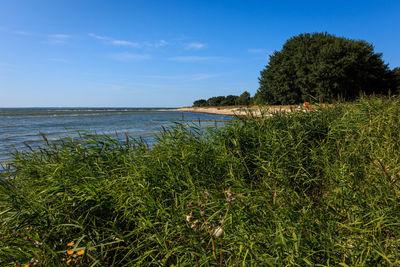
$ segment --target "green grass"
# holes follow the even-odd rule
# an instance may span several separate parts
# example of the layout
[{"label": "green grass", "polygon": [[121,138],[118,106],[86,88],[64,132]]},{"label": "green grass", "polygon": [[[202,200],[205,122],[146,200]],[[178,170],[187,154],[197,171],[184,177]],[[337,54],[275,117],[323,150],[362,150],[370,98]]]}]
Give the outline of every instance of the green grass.
[{"label": "green grass", "polygon": [[[129,139],[124,143],[102,135],[86,140],[66,140],[58,144],[44,144],[41,150],[15,153],[7,171],[0,180],[0,266],[32,264],[51,266],[67,265],[90,266],[174,265],[187,266],[233,265],[238,266],[338,266],[400,266],[400,98],[366,98],[354,103],[333,106],[310,112],[277,113],[269,118],[239,118],[224,128],[203,130],[179,124],[162,132],[151,148],[141,141]],[[84,255],[77,255],[76,251],[83,251]],[[68,250],[74,251],[73,255],[67,255]],[[66,246],[70,242],[75,242],[72,247]]]}]

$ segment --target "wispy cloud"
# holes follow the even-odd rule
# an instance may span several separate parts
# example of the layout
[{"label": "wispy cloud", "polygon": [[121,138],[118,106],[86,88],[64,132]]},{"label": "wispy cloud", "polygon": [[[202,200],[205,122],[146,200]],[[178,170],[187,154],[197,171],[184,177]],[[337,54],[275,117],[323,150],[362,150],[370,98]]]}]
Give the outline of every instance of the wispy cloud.
[{"label": "wispy cloud", "polygon": [[169,60],[181,62],[209,62],[207,61],[216,62],[224,62],[229,60],[228,58],[222,57],[204,56],[175,56],[177,57],[173,57],[169,58]]},{"label": "wispy cloud", "polygon": [[17,30],[15,31],[12,32],[18,35],[27,36],[29,36],[33,34],[31,33],[26,31],[20,30]]},{"label": "wispy cloud", "polygon": [[153,46],[156,47],[160,47],[168,45],[168,44],[165,40],[161,40],[159,41],[154,43]]},{"label": "wispy cloud", "polygon": [[88,35],[93,38],[100,40],[110,40],[111,38],[104,36],[97,35],[93,33],[89,33]]},{"label": "wispy cloud", "polygon": [[105,41],[110,44],[118,46],[125,46],[138,48],[141,47],[160,47],[164,46],[168,44],[165,40],[161,40],[156,42],[145,42],[139,43],[141,42],[135,42],[124,40],[116,39],[111,37],[100,35],[95,34],[93,33],[89,33],[88,35],[93,38],[99,40]]},{"label": "wispy cloud", "polygon": [[123,40],[112,40],[111,43],[115,45],[124,46],[136,47],[140,47],[140,44],[136,42],[132,42]]},{"label": "wispy cloud", "polygon": [[251,48],[253,49],[248,49],[247,52],[252,53],[267,53],[271,52],[267,49],[259,48]]},{"label": "wispy cloud", "polygon": [[71,37],[70,35],[66,34],[53,34],[48,37],[48,39],[49,43],[54,44],[63,44],[67,42]]},{"label": "wispy cloud", "polygon": [[208,46],[206,45],[208,44],[197,42],[193,42],[189,43],[185,43],[184,46],[186,50],[198,50],[203,49]]},{"label": "wispy cloud", "polygon": [[94,39],[106,41],[111,44],[119,46],[139,47],[140,47],[140,44],[137,42],[133,42],[125,40],[121,40],[115,39],[111,37],[99,35],[92,33],[87,34]]},{"label": "wispy cloud", "polygon": [[124,52],[126,53],[120,53],[110,54],[109,57],[115,60],[120,61],[128,62],[131,61],[138,61],[150,59],[150,56],[146,54],[136,54],[130,53]]}]

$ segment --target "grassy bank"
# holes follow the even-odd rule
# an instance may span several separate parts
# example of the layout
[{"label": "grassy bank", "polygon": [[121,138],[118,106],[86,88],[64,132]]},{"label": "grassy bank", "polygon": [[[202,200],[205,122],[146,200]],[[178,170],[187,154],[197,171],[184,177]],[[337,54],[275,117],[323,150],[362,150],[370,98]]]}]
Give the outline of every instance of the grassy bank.
[{"label": "grassy bank", "polygon": [[240,118],[224,128],[201,131],[195,127],[185,127],[177,124],[175,128],[163,131],[151,150],[144,143],[131,139],[123,143],[107,137],[98,137],[78,143],[71,140],[55,145],[44,145],[40,151],[16,153],[5,178],[0,180],[0,266],[17,264],[105,266],[157,265],[216,266],[229,265],[339,265],[400,265],[400,102],[398,98],[369,98],[350,105],[338,105],[311,112],[278,113],[267,119],[255,118]]}]

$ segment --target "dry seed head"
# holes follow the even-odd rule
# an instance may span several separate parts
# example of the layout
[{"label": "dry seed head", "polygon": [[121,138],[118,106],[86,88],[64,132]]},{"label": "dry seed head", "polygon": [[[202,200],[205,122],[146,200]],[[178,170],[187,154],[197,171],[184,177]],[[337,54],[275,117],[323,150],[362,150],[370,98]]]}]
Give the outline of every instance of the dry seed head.
[{"label": "dry seed head", "polygon": [[236,198],[228,198],[227,200],[228,202],[232,202],[236,200]]},{"label": "dry seed head", "polygon": [[195,230],[198,226],[199,221],[197,220],[196,220],[192,223],[191,228],[191,229]]},{"label": "dry seed head", "polygon": [[218,238],[222,236],[224,232],[224,229],[221,227],[217,227],[219,228],[215,229],[214,234],[214,236]]},{"label": "dry seed head", "polygon": [[30,264],[33,266],[37,266],[39,262],[36,258],[32,258],[30,261]]},{"label": "dry seed head", "polygon": [[231,188],[228,188],[225,192],[227,196],[227,198],[230,198],[232,195]]},{"label": "dry seed head", "polygon": [[191,211],[190,215],[185,215],[185,218],[187,222],[191,222],[193,218],[192,213]]}]

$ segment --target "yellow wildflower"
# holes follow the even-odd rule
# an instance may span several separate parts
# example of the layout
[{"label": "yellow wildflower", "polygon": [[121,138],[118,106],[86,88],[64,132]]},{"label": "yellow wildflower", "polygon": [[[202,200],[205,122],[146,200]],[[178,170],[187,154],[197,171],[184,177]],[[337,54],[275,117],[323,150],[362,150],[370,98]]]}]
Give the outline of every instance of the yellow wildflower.
[{"label": "yellow wildflower", "polygon": [[71,259],[68,259],[66,263],[69,264],[71,261]]},{"label": "yellow wildflower", "polygon": [[69,250],[67,252],[68,255],[72,255],[74,252],[75,251]]},{"label": "yellow wildflower", "polygon": [[85,252],[85,250],[81,250],[77,252],[77,255],[83,255]]},{"label": "yellow wildflower", "polygon": [[67,244],[67,246],[72,247],[74,244],[74,242],[71,242]]}]

